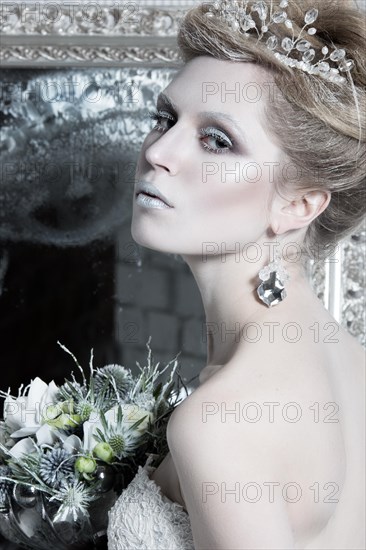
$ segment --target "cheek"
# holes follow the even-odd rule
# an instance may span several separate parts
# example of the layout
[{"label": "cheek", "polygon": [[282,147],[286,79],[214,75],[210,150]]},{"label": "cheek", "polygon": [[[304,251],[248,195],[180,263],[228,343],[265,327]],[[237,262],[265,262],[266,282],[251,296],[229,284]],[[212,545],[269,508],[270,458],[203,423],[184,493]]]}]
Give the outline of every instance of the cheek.
[{"label": "cheek", "polygon": [[204,189],[200,189],[200,193],[190,202],[188,216],[191,234],[208,242],[214,241],[231,243],[257,240],[267,226],[267,189],[263,182],[252,183],[242,182],[220,182],[211,186],[207,183]]},{"label": "cheek", "polygon": [[199,210],[205,212],[205,215],[223,217],[221,216],[241,217],[242,219],[259,217],[264,218],[267,209],[268,193],[268,187],[262,180],[254,183],[229,181],[224,182],[220,181],[219,183],[211,186],[207,183],[206,189],[201,192],[197,206]]}]

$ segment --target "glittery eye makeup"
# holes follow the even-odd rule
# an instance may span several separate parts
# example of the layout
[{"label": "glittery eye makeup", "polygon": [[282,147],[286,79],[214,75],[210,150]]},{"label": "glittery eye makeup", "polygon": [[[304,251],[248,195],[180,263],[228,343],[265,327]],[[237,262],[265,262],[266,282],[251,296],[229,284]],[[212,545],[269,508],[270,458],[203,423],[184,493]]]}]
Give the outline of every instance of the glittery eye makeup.
[{"label": "glittery eye makeup", "polygon": [[[200,128],[199,133],[203,139],[201,140],[203,148],[215,154],[221,154],[229,152],[234,147],[234,141],[227,136],[222,130],[211,127]],[[148,114],[151,119],[156,121],[156,124],[153,129],[162,132],[170,129],[162,126],[162,121],[165,121],[175,123],[176,121],[175,117],[167,110],[150,110]],[[210,145],[202,140],[209,138],[217,143],[218,147]]]},{"label": "glittery eye makeup", "polygon": [[[211,130],[215,130],[215,138],[219,139],[224,141],[229,149],[220,149],[221,152],[227,151],[243,155],[255,156],[248,138],[240,124],[229,114],[215,111],[203,111],[196,114],[195,117],[202,131],[204,125],[209,125],[210,133],[212,139]],[[166,113],[171,119],[178,120],[179,110],[172,100],[163,92],[158,95],[157,102],[158,113],[162,112]]]}]

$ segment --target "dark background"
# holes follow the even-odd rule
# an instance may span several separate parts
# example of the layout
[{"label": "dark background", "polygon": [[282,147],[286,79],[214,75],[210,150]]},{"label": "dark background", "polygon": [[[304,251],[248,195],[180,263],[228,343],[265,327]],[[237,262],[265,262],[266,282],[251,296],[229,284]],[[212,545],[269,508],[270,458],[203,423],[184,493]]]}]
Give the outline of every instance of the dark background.
[{"label": "dark background", "polygon": [[81,364],[88,365],[90,348],[94,348],[96,364],[106,364],[118,359],[111,340],[113,332],[113,309],[110,299],[114,291],[113,273],[114,253],[114,245],[95,248],[60,249],[43,246],[18,244],[11,247],[9,266],[0,300],[1,314],[0,318],[1,350],[1,389],[7,389],[10,385],[13,394],[17,394],[17,389],[22,382],[26,384],[37,375],[47,382],[54,378],[56,383],[62,383],[67,371],[74,367],[74,362],[57,343],[57,339],[74,353]]}]

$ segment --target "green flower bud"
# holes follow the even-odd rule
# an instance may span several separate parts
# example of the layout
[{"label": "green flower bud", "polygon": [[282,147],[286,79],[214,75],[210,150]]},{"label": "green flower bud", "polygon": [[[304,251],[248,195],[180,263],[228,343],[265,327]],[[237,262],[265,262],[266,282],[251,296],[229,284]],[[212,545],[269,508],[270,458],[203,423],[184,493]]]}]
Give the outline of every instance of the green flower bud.
[{"label": "green flower bud", "polygon": [[99,459],[103,461],[108,463],[112,461],[114,457],[114,453],[111,447],[108,443],[104,442],[100,442],[94,447],[93,452],[94,456]]},{"label": "green flower bud", "polygon": [[72,415],[74,412],[74,404],[72,400],[70,401],[65,401],[60,404],[62,411],[63,412]]},{"label": "green flower bud", "polygon": [[47,423],[51,426],[60,429],[66,429],[75,427],[79,424],[81,423],[81,417],[78,415],[70,415],[63,413],[56,418],[56,419],[48,421]]},{"label": "green flower bud", "polygon": [[96,470],[97,466],[95,459],[91,457],[80,457],[76,460],[75,465],[75,469],[79,472],[83,474],[90,474],[94,472]]},{"label": "green flower bud", "polygon": [[55,404],[57,405],[49,405],[47,406],[43,415],[44,423],[48,423],[56,418],[62,413],[62,409],[60,404]]}]

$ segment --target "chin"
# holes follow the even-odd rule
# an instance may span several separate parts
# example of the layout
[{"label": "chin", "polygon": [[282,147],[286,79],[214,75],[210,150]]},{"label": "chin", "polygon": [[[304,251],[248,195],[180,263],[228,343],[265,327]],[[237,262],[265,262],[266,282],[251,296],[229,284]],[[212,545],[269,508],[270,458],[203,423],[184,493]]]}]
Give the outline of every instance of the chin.
[{"label": "chin", "polygon": [[133,240],[139,245],[152,250],[161,252],[170,253],[174,253],[176,252],[166,248],[162,245],[166,244],[163,238],[154,239],[151,233],[145,229],[142,228],[140,224],[132,222],[131,227],[131,235]]},{"label": "chin", "polygon": [[130,230],[131,236],[134,242],[143,247],[159,252],[168,254],[189,255],[195,255],[200,256],[202,253],[201,247],[199,243],[185,242],[181,242],[178,237],[171,231],[169,235],[169,240],[167,237],[167,228],[160,228],[153,225],[147,220],[142,220],[143,216],[133,215]]},{"label": "chin", "polygon": [[146,240],[146,231],[144,231],[133,222],[132,221],[131,228],[131,234],[132,238],[136,243],[140,245],[145,246]]}]

